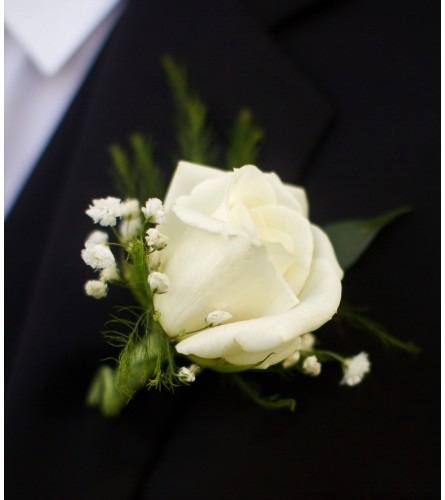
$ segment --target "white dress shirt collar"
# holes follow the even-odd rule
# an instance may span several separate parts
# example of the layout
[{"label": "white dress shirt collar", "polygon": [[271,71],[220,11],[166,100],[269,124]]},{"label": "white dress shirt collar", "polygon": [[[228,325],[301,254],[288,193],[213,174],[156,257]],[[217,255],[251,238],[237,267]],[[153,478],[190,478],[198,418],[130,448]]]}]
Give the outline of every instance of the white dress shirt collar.
[{"label": "white dress shirt collar", "polygon": [[10,34],[26,53],[29,58],[40,72],[46,76],[54,75],[60,70],[103,20],[119,2],[118,0],[5,0],[5,24]]},{"label": "white dress shirt collar", "polygon": [[98,54],[124,9],[127,2],[116,0],[6,0],[5,11],[5,73],[4,88],[5,104],[4,171],[5,215],[7,215],[15,202],[80,87]]}]

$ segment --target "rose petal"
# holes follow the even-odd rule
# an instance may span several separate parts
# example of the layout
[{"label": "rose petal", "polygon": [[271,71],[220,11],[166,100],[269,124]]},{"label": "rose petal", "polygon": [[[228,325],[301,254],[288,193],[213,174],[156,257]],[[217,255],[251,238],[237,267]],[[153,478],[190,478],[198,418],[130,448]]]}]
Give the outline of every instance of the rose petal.
[{"label": "rose petal", "polygon": [[248,209],[276,203],[276,199],[274,191],[270,183],[261,171],[256,167],[251,165],[247,165],[235,170],[232,176],[232,183],[230,187],[228,203],[229,209],[234,203],[239,202],[243,203]]},{"label": "rose petal", "polygon": [[328,321],[335,313],[340,302],[341,294],[341,283],[336,270],[332,264],[324,259],[318,258],[313,261],[309,277],[300,297],[301,302],[295,308],[281,314],[223,325],[201,332],[178,343],[176,347],[177,351],[185,355],[192,354],[207,358],[231,357],[244,351],[258,354],[256,363],[264,359],[263,353],[267,351],[272,352],[284,344],[290,342],[300,335],[315,330]]},{"label": "rose petal", "polygon": [[298,202],[301,207],[303,212],[302,212],[305,217],[309,217],[309,206],[307,198],[306,191],[302,188],[301,187],[289,184],[285,184],[285,186],[288,190],[295,198]]},{"label": "rose petal", "polygon": [[[170,277],[171,285],[167,293],[155,298],[155,308],[161,312],[161,323],[167,333],[173,337],[183,332],[189,332],[205,327],[205,319],[209,312],[216,310],[229,311],[233,317],[231,321],[239,321],[286,311],[294,307],[298,300],[283,278],[277,274],[263,245],[254,245],[250,239],[243,236],[230,236],[226,237],[183,224],[172,211],[168,218],[168,224],[159,228],[169,239],[169,244],[162,252],[162,263],[160,271]],[[195,262],[192,267],[187,264]],[[199,262],[195,261],[199,254]]]},{"label": "rose petal", "polygon": [[292,210],[296,211],[305,217],[307,217],[307,210],[308,206],[305,192],[303,188],[283,183],[277,174],[273,172],[263,174],[270,182],[274,190],[278,205],[283,205]]},{"label": "rose petal", "polygon": [[[300,214],[285,207],[275,206],[266,206],[258,209],[250,210],[250,214],[256,225],[263,240],[273,243],[281,243],[288,253],[294,256],[294,259],[285,271],[284,278],[297,296],[304,285],[309,274],[312,259],[313,249],[313,237],[309,221]],[[278,252],[273,253],[273,247],[271,247],[271,258],[274,262],[279,256]],[[278,268],[282,265],[282,261],[276,263]]]},{"label": "rose petal", "polygon": [[327,235],[319,227],[315,225],[311,225],[311,228],[314,240],[314,258],[323,258],[332,264],[337,273],[340,280],[344,277],[344,273],[340,266],[336,257],[334,249],[332,244]]},{"label": "rose petal", "polygon": [[225,175],[203,181],[192,189],[189,196],[182,196],[177,200],[176,205],[180,204],[199,211],[200,212],[208,215],[215,216],[216,211],[220,214],[216,217],[222,220],[227,220],[227,210],[220,212],[221,205],[225,206],[229,188],[231,183],[231,176],[234,175],[227,172]]},{"label": "rose petal", "polygon": [[226,175],[228,174],[222,170],[195,164],[183,161],[180,161],[170,184],[164,204],[165,208],[170,208],[174,201],[183,195],[188,195],[196,185],[206,180]]},{"label": "rose petal", "polygon": [[[178,204],[177,202],[172,208],[172,211],[183,224],[189,226],[211,233],[225,235],[235,235],[240,233],[239,229],[224,221],[218,219],[189,207],[182,205],[180,197]],[[168,223],[160,227],[161,232],[165,232],[164,228],[170,224],[170,219],[168,219]]]},{"label": "rose petal", "polygon": [[270,349],[260,353],[242,352],[230,356],[226,356],[226,359],[229,363],[237,365],[250,365],[258,363],[258,358],[266,360],[255,368],[260,369],[265,369],[284,360],[294,353],[299,345],[301,344],[299,336],[291,341],[275,349],[271,354]]}]

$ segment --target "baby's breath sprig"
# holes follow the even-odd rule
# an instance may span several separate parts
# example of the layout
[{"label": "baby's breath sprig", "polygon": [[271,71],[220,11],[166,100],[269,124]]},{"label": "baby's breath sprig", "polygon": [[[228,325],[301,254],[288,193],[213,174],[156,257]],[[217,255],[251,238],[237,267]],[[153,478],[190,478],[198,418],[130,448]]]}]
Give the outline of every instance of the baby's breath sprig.
[{"label": "baby's breath sprig", "polygon": [[[166,275],[157,271],[160,264],[159,254],[168,243],[168,238],[153,227],[164,219],[164,208],[160,199],[149,198],[142,209],[137,199],[127,199],[123,202],[116,198],[110,198],[94,200],[87,213],[95,222],[111,229],[115,241],[110,241],[109,235],[104,231],[95,231],[87,238],[82,254],[83,260],[94,269],[100,272],[99,279],[88,281],[85,286],[86,294],[97,299],[105,297],[108,291],[108,283],[114,283],[127,287],[131,292],[139,305],[131,307],[118,307],[107,324],[107,329],[104,333],[106,338],[111,345],[120,349],[114,368],[103,366],[98,371],[91,385],[88,397],[88,405],[100,407],[104,414],[111,416],[118,413],[137,391],[144,387],[165,388],[172,390],[181,383],[185,383],[178,374],[170,342],[159,322],[159,315],[155,310],[153,304],[153,294],[167,292],[169,280]],[[111,248],[120,250],[120,258],[116,259]]]}]

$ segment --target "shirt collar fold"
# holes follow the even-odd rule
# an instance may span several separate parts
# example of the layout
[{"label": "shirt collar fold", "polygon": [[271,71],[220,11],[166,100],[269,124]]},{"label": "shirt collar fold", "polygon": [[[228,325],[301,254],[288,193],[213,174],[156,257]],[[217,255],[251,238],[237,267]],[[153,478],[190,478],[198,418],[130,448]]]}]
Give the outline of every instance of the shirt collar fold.
[{"label": "shirt collar fold", "polygon": [[39,0],[5,0],[5,25],[9,33],[21,47],[40,72],[47,76],[51,76],[57,73],[63,67],[119,2],[120,0]]}]

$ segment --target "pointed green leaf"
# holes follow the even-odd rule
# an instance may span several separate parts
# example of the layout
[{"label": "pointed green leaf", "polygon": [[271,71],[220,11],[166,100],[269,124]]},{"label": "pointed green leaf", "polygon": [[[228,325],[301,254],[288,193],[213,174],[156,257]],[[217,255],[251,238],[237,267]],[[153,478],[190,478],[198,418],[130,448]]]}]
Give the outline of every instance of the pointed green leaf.
[{"label": "pointed green leaf", "polygon": [[412,210],[408,207],[404,206],[389,212],[384,213],[376,217],[365,219],[348,220],[336,222],[323,227],[324,230],[328,235],[334,247],[340,266],[345,270],[352,266],[360,257],[380,231],[391,222]]},{"label": "pointed green leaf", "polygon": [[113,417],[118,416],[128,400],[117,388],[115,382],[115,371],[110,367],[106,365],[101,365],[97,371],[90,385],[86,399],[86,404],[91,407],[98,407],[104,416],[109,417]]}]

